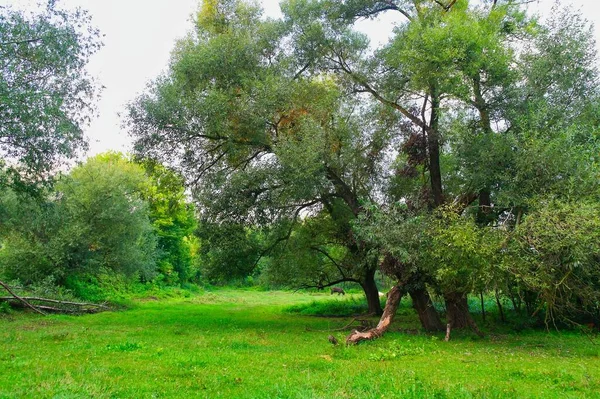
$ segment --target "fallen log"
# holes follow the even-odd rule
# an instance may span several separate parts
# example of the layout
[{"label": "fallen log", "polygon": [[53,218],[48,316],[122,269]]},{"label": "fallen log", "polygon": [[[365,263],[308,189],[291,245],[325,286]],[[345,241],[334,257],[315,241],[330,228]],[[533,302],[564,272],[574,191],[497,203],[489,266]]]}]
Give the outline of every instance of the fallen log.
[{"label": "fallen log", "polygon": [[75,314],[82,313],[93,313],[111,309],[105,304],[101,304],[69,301],[47,298],[17,295],[12,287],[1,281],[0,282],[0,287],[4,288],[11,296],[0,297],[0,302],[10,302],[11,306],[19,306],[31,309],[40,314],[45,315],[47,314],[44,312]]},{"label": "fallen log", "polygon": [[[87,303],[81,302],[76,302],[64,301],[46,298],[34,297],[22,296],[21,298],[29,301],[33,301],[51,303],[65,305],[71,305],[81,307],[96,307],[106,309],[110,308],[104,304]],[[6,301],[16,299],[13,297],[0,297],[0,301]]]}]

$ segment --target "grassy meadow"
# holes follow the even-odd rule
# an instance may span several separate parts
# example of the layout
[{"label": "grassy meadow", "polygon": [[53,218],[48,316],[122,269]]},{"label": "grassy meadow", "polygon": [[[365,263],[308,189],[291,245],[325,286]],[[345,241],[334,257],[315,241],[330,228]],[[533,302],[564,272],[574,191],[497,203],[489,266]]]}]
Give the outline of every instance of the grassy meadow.
[{"label": "grassy meadow", "polygon": [[307,315],[314,308],[326,308],[328,301],[356,303],[352,298],[333,298],[326,294],[217,290],[183,298],[159,300],[153,297],[138,301],[128,310],[81,316],[41,316],[14,312],[0,317],[0,398],[392,398],[600,398],[600,339],[575,332],[559,333],[527,330],[519,333],[489,332],[483,340],[467,334],[455,334],[450,342],[443,342],[443,334],[429,335],[418,331],[416,317],[406,303],[399,311],[398,322],[393,330],[381,339],[354,347],[334,346],[326,338],[333,333],[342,343],[349,330],[329,332],[349,324],[353,317],[318,317]]}]

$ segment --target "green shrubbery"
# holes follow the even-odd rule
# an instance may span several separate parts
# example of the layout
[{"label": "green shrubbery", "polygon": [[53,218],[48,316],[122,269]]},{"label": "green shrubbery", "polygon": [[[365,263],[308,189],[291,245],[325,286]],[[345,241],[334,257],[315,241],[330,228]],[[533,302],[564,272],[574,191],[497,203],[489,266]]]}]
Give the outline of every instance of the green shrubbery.
[{"label": "green shrubbery", "polygon": [[[367,304],[363,298],[352,297],[347,299],[316,300],[309,303],[290,306],[285,309],[287,312],[310,316],[341,317],[364,314],[369,310]],[[385,301],[382,297],[382,307],[385,303]]]},{"label": "green shrubbery", "polygon": [[194,210],[186,203],[182,181],[174,173],[155,165],[151,168],[133,162],[116,153],[108,153],[91,158],[84,164],[75,168],[67,175],[61,177],[54,188],[41,197],[34,198],[22,193],[8,191],[2,194],[0,201],[4,214],[0,231],[0,276],[6,279],[18,279],[29,287],[51,280],[56,286],[68,289],[77,297],[93,301],[122,297],[137,283],[180,284],[198,277],[195,255],[198,244],[192,233],[196,225]]}]

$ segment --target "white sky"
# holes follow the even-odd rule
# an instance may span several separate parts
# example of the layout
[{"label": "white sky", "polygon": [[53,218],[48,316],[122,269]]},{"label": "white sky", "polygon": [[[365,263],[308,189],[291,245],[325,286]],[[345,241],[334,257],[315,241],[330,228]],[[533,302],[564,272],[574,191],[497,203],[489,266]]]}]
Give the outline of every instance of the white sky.
[{"label": "white sky", "polygon": [[[127,134],[122,128],[119,113],[124,112],[124,105],[135,98],[144,88],[147,83],[159,75],[167,66],[170,54],[176,40],[184,36],[192,28],[191,17],[197,9],[200,0],[63,0],[58,3],[67,7],[79,6],[90,11],[94,24],[105,36],[103,40],[105,45],[90,61],[89,72],[105,87],[98,105],[98,116],[85,131],[90,140],[90,149],[88,156],[109,150],[129,151],[131,142]],[[600,0],[563,0],[563,4],[571,3],[577,8],[581,8],[585,16],[600,28]],[[384,21],[369,21],[361,26],[361,30],[369,33],[374,41],[382,42],[389,35],[392,19]],[[261,0],[267,16],[279,16],[279,0]],[[543,12],[550,9],[555,0],[540,0],[532,7]],[[5,4],[21,7],[33,0],[0,0],[0,5]],[[596,32],[597,42],[600,43],[600,36],[597,28]]]}]

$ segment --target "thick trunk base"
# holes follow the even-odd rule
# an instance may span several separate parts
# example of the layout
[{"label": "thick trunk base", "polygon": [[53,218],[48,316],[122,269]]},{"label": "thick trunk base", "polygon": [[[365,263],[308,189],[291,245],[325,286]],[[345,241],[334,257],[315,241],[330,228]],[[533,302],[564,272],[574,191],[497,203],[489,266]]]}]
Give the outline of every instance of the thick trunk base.
[{"label": "thick trunk base", "polygon": [[379,295],[379,291],[375,281],[375,270],[368,271],[364,281],[361,285],[365,294],[367,301],[369,314],[373,314],[379,316],[383,314],[383,310],[381,306]]},{"label": "thick trunk base", "polygon": [[444,295],[447,312],[447,322],[451,329],[460,329],[471,328],[478,336],[483,336],[469,312],[467,298],[466,294],[457,292],[452,292]]},{"label": "thick trunk base", "polygon": [[413,307],[417,312],[422,326],[427,332],[444,331],[444,326],[436,310],[426,289],[421,289],[413,290],[409,292],[413,302]]},{"label": "thick trunk base", "polygon": [[353,345],[366,340],[372,340],[382,336],[389,328],[394,318],[401,299],[404,294],[404,290],[398,286],[394,286],[389,293],[383,314],[377,326],[374,328],[364,332],[360,332],[355,330],[347,337],[346,342],[347,345]]}]

